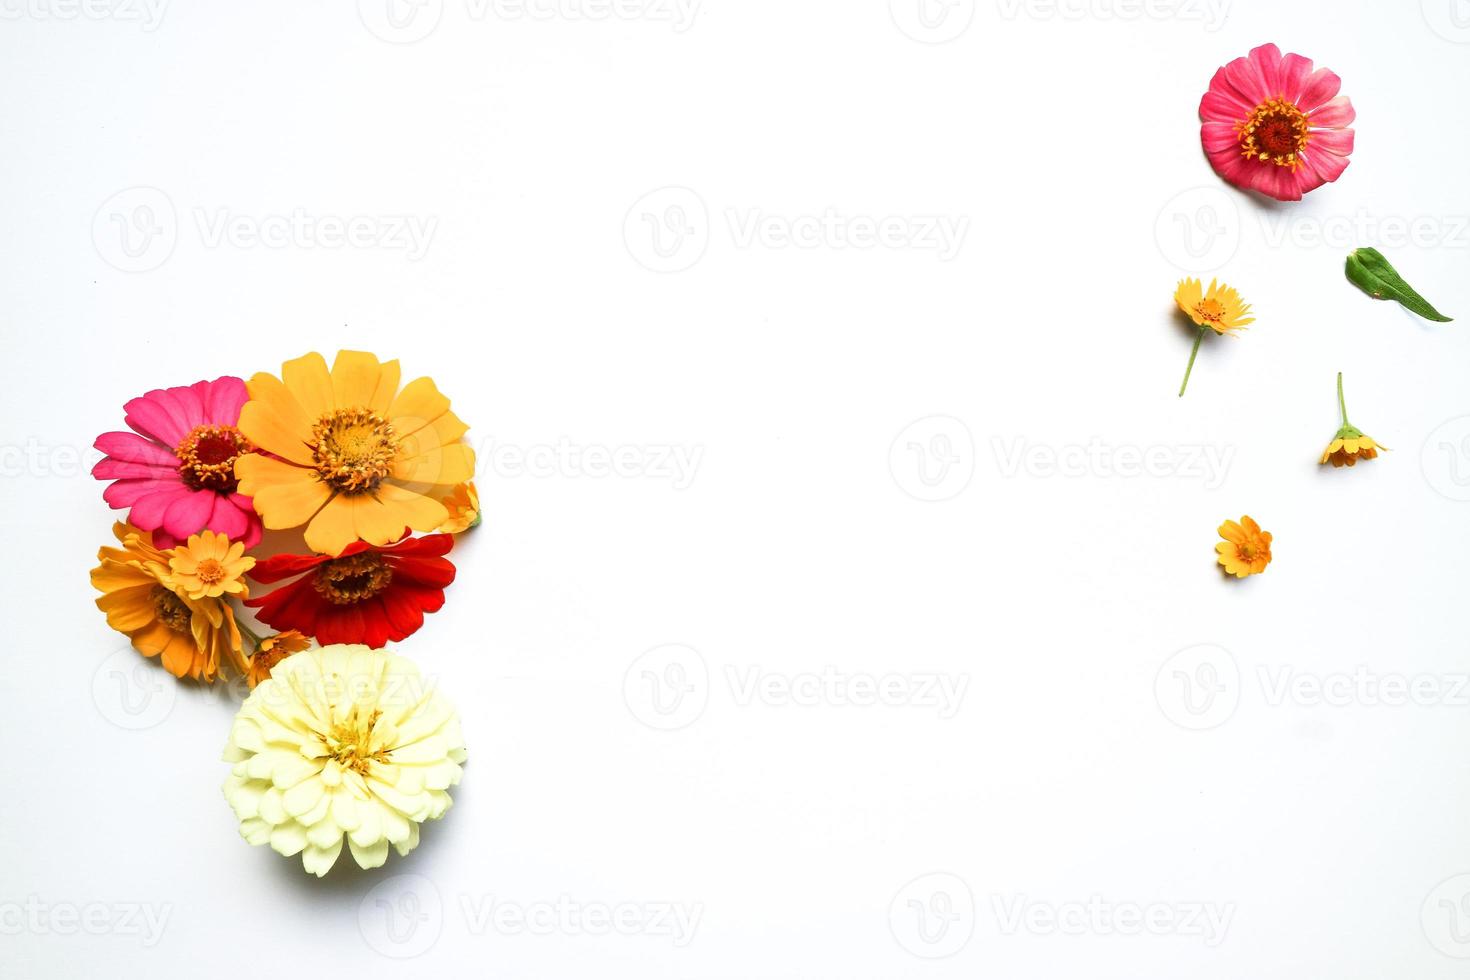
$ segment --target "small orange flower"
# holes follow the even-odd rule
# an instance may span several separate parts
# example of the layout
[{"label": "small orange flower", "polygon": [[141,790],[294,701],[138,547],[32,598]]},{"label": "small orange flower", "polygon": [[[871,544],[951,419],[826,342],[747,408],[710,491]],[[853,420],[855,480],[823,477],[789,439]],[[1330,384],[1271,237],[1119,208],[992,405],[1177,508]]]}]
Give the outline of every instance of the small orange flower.
[{"label": "small orange flower", "polygon": [[1255,520],[1248,516],[1243,516],[1239,523],[1228,520],[1218,528],[1218,533],[1224,540],[1216,545],[1217,560],[1227,574],[1241,578],[1263,572],[1272,559],[1271,547],[1272,533],[1263,531]]},{"label": "small orange flower", "polygon": [[310,639],[294,629],[270,635],[260,641],[254,654],[250,659],[246,677],[249,685],[252,689],[269,677],[275,665],[290,655],[306,650],[310,645]]},{"label": "small orange flower", "polygon": [[1343,424],[1321,456],[1320,464],[1324,465],[1330,462],[1334,467],[1353,466],[1360,459],[1375,459],[1379,450],[1388,451],[1388,447],[1379,444],[1349,423],[1345,407],[1343,392],[1342,373],[1338,373],[1338,395]]},{"label": "small orange flower", "polygon": [[1176,304],[1198,329],[1179,394],[1183,395],[1204,336],[1211,331],[1218,335],[1232,336],[1256,320],[1251,315],[1251,307],[1234,288],[1213,279],[1207,290],[1198,279],[1187,278],[1179,282],[1175,297]]},{"label": "small orange flower", "polygon": [[472,481],[455,486],[452,492],[441,499],[449,514],[449,518],[435,530],[440,533],[460,533],[478,526],[481,522],[482,516],[477,491]]},{"label": "small orange flower", "polygon": [[231,542],[225,534],[206,530],[199,534],[190,535],[185,543],[169,551],[170,585],[187,595],[189,599],[217,598],[224,595],[248,596],[248,589],[241,576],[255,565],[256,559],[244,556],[244,542]]}]

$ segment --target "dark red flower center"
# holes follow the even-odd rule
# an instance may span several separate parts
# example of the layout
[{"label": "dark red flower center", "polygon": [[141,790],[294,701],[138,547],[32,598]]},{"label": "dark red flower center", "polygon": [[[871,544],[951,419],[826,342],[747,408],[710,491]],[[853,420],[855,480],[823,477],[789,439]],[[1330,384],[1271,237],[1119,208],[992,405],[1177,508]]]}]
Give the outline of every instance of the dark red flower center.
[{"label": "dark red flower center", "polygon": [[387,588],[392,578],[392,568],[378,553],[362,552],[322,563],[315,572],[312,583],[315,590],[329,602],[339,605],[347,605],[362,602],[379,594]]},{"label": "dark red flower center", "polygon": [[186,485],[195,490],[210,490],[222,493],[232,493],[239,487],[234,470],[235,459],[241,455],[256,450],[236,427],[224,425],[206,425],[194,428],[175,451],[180,461],[180,474]]},{"label": "dark red flower center", "polygon": [[1307,116],[1294,103],[1282,98],[1273,98],[1259,105],[1240,127],[1240,143],[1243,155],[1263,162],[1295,169],[1301,165],[1299,154],[1305,149],[1310,138],[1310,123]]}]

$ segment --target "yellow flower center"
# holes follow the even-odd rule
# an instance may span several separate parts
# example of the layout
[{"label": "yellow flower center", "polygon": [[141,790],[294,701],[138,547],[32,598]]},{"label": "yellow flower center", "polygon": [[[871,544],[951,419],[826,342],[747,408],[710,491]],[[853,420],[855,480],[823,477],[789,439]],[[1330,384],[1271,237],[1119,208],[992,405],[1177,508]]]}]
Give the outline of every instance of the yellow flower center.
[{"label": "yellow flower center", "polygon": [[162,586],[154,586],[151,593],[157,619],[172,631],[179,633],[189,633],[191,626],[191,611],[179,596],[172,591]]},{"label": "yellow flower center", "polygon": [[1254,560],[1256,556],[1256,550],[1254,546],[1249,544],[1243,544],[1238,547],[1238,553],[1241,558],[1248,562]]},{"label": "yellow flower center", "polygon": [[382,712],[375,710],[364,720],[358,707],[354,706],[345,720],[334,725],[329,733],[323,738],[331,757],[344,768],[366,776],[371,762],[389,762],[386,750],[374,749],[374,727]]},{"label": "yellow flower center", "polygon": [[195,490],[211,490],[222,493],[233,493],[237,487],[234,467],[237,456],[255,451],[255,448],[236,427],[224,425],[207,425],[194,428],[175,450],[180,462],[180,474],[186,485]]},{"label": "yellow flower center", "polygon": [[371,411],[359,408],[337,410],[320,418],[314,426],[312,443],[313,459],[322,480],[339,492],[351,494],[374,490],[389,474],[400,449],[391,423]]},{"label": "yellow flower center", "polygon": [[348,605],[369,599],[386,589],[392,578],[392,569],[377,553],[362,552],[322,563],[316,572],[313,581],[313,588],[328,601],[338,605]]},{"label": "yellow flower center", "polygon": [[226,569],[219,561],[213,558],[207,558],[197,564],[195,576],[203,583],[207,585],[213,585],[218,584],[226,579]]},{"label": "yellow flower center", "polygon": [[1301,164],[1299,156],[1310,140],[1309,119],[1294,103],[1278,97],[1266,101],[1257,107],[1240,127],[1240,144],[1243,156],[1296,170]]}]

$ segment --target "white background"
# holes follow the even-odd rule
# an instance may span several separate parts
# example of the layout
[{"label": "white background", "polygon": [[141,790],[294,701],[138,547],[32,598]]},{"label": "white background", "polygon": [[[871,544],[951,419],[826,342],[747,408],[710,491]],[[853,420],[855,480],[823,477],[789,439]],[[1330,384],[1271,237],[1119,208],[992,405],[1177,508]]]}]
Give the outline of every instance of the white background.
[{"label": "white background", "polygon": [[[492,976],[497,977],[1463,977],[1470,946],[1470,705],[1464,571],[1470,548],[1470,321],[1432,325],[1354,291],[1341,272],[1350,248],[1375,243],[1445,312],[1470,318],[1470,197],[1466,191],[1470,10],[1449,0],[1195,3],[958,1],[919,20],[917,3],[706,0],[696,7],[628,0],[600,19],[568,0],[523,6],[433,0],[391,23],[381,2],[155,6],[0,0],[0,298],[6,680],[0,687],[0,974],[10,977]],[[400,648],[441,681],[462,710],[471,757],[453,809],[411,856],[370,874],[340,865],[325,881],[238,837],[218,761],[239,690],[198,690],[136,661],[94,608],[86,575],[111,526],[88,446],[145,389],[277,368],[284,358],[367,349],[436,379],[477,440],[486,524],[459,544],[448,605]],[[1343,180],[1287,207],[1244,196],[1215,179],[1199,149],[1196,105],[1216,67],[1268,40],[1334,68],[1359,111],[1357,152]],[[1241,340],[1207,339],[1186,398],[1175,397],[1192,337],[1170,308],[1178,277],[1218,272],[1255,304],[1260,319]],[[1248,512],[1276,535],[1275,560],[1264,577],[1227,582],[1212,565],[1216,526]],[[1314,465],[1338,423],[1332,381],[1345,370],[1354,422],[1394,451],[1349,472]],[[787,701],[778,688],[828,670],[860,684],[891,678],[898,703],[857,705],[838,688]],[[796,248],[779,237],[830,212],[846,221],[897,218],[897,246],[860,247],[834,222]],[[922,246],[935,216],[966,228],[955,254]],[[951,717],[923,689],[935,676],[964,687]],[[699,461],[690,483],[659,460],[668,447]],[[633,935],[592,934],[598,910],[622,916]],[[657,920],[661,907],[699,915],[691,936]],[[414,249],[394,229],[407,217],[433,233]],[[620,448],[624,472],[599,475],[595,454]],[[332,242],[331,223],[352,220],[359,240]]]}]

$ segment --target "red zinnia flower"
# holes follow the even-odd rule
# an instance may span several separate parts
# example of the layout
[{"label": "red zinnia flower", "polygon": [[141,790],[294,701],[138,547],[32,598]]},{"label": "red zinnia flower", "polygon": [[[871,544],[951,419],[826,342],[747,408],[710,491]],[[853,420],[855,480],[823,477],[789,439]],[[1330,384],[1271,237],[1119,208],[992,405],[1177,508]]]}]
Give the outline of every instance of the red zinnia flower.
[{"label": "red zinnia flower", "polygon": [[268,584],[300,576],[266,594],[245,601],[247,605],[258,609],[258,617],[276,630],[294,629],[316,638],[321,645],[362,643],[376,649],[391,641],[401,641],[422,627],[425,612],[437,612],[444,604],[444,590],[455,578],[455,568],[444,556],[452,547],[453,535],[441,534],[415,538],[407,537],[392,545],[374,546],[362,541],[350,545],[339,555],[278,555],[258,562],[248,574],[257,581]]}]

